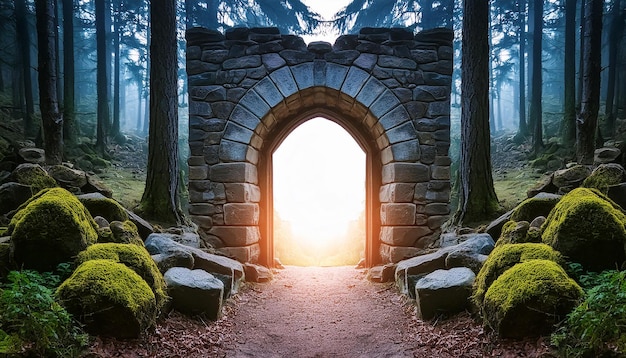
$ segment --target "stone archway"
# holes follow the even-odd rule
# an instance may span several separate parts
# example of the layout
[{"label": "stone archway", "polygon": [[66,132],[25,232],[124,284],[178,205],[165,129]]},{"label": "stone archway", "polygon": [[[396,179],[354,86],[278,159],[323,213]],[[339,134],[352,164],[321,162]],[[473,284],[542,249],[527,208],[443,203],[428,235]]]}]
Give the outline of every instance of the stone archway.
[{"label": "stone archway", "polygon": [[341,36],[332,47],[329,43],[312,43],[307,46],[300,37],[280,34],[276,28],[237,28],[223,33],[197,28],[187,31],[187,68],[190,98],[189,169],[190,215],[200,228],[203,239],[226,254],[245,262],[260,262],[269,266],[273,262],[271,153],[290,132],[302,122],[319,115],[332,119],[346,129],[367,153],[366,210],[366,261],[368,266],[380,263],[394,262],[416,255],[438,238],[440,225],[447,219],[450,189],[449,128],[449,111],[452,64],[452,31],[445,29],[431,30],[414,35],[403,29],[363,29],[359,34]]}]

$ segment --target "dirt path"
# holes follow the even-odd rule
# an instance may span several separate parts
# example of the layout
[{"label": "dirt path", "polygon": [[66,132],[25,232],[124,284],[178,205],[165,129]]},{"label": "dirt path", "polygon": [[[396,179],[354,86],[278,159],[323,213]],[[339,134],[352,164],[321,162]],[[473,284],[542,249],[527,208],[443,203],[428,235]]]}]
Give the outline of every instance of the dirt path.
[{"label": "dirt path", "polygon": [[258,284],[245,294],[233,319],[234,346],[226,353],[226,357],[414,357],[403,340],[403,332],[412,320],[406,313],[400,297],[390,284],[375,284],[365,280],[365,271],[347,267],[288,267],[279,271],[274,280],[266,284]]}]

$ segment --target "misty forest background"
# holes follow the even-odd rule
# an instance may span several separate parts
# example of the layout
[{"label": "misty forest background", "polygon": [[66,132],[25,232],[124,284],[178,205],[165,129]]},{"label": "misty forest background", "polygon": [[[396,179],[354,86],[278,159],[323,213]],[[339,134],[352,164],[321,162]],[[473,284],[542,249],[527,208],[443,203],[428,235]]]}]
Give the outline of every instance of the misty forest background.
[{"label": "misty forest background", "polygon": [[[456,221],[460,223],[491,216],[503,208],[488,203],[498,202],[493,191],[490,166],[476,170],[479,180],[463,174],[464,168],[473,166],[471,156],[489,157],[491,149],[462,134],[464,128],[484,125],[491,138],[511,137],[516,144],[528,144],[528,160],[536,160],[556,145],[569,150],[564,159],[588,164],[594,148],[615,135],[626,106],[626,76],[624,34],[626,3],[619,0],[492,0],[482,19],[469,12],[481,10],[459,0],[354,0],[329,20],[324,20],[299,0],[155,1],[151,10],[149,2],[130,0],[0,0],[0,130],[15,131],[46,149],[48,163],[71,161],[82,169],[102,173],[115,157],[118,149],[138,141],[144,155],[168,163],[163,153],[151,153],[144,139],[153,131],[171,130],[178,139],[175,164],[171,175],[164,177],[165,189],[150,189],[151,173],[163,172],[163,168],[151,168],[152,160],[146,160],[148,172],[135,176],[142,181],[141,191],[133,187],[128,192],[144,192],[143,197],[132,200],[122,195],[123,203],[162,221],[184,222],[188,119],[185,65],[185,28],[200,26],[221,31],[238,26],[258,27],[276,26],[284,33],[303,35],[335,31],[341,34],[355,33],[362,27],[407,27],[415,31],[446,26],[455,30],[455,57],[451,101],[453,181],[488,188],[474,191],[485,199],[475,200],[459,189]],[[465,32],[482,35],[466,38],[468,46],[485,37],[489,48],[485,63],[488,68],[485,89],[488,111],[483,113],[470,103],[463,113],[462,73],[476,70],[483,64],[475,61],[462,65],[462,36]],[[173,87],[178,111],[165,116],[154,112],[149,96],[169,96],[152,91],[158,86]],[[168,84],[150,62],[155,51],[175,54],[178,64],[174,81]],[[282,248],[280,242],[303,246],[292,235],[289,225],[275,214],[277,231],[277,251],[292,252],[295,257],[302,249]],[[364,225],[362,216],[339,241],[345,246],[356,245],[362,250]],[[149,210],[170,191],[176,194],[168,214]],[[157,28],[174,36],[177,46],[169,46],[167,41],[150,41]],[[336,264],[327,253],[306,264]],[[301,259],[283,254],[280,258],[287,263]],[[162,26],[164,19],[175,19],[172,27]],[[61,130],[54,139],[51,132]],[[358,261],[358,252],[350,261]],[[470,16],[476,20],[463,23]],[[470,146],[460,146],[466,140]]]}]

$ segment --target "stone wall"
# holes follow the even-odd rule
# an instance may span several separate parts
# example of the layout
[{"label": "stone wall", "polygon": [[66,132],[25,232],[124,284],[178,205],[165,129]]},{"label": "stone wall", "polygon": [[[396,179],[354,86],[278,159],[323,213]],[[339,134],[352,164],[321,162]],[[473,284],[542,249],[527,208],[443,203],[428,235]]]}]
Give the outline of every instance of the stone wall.
[{"label": "stone wall", "polygon": [[415,255],[438,238],[441,225],[449,216],[450,164],[448,153],[450,137],[450,91],[453,55],[451,30],[436,29],[414,34],[404,29],[363,28],[358,35],[339,36],[334,45],[317,41],[307,46],[300,37],[280,34],[276,28],[236,28],[223,33],[200,28],[187,30],[187,69],[189,89],[189,142],[191,153],[189,168],[190,216],[199,226],[203,237],[208,243],[243,262],[257,262],[263,245],[271,245],[271,240],[262,237],[259,228],[260,211],[264,209],[262,196],[268,193],[259,178],[270,148],[275,145],[280,131],[291,130],[290,123],[322,115],[341,124],[370,147],[377,170],[371,173],[378,197],[370,201],[373,210],[380,213],[380,223],[370,227],[379,262],[395,262]]}]

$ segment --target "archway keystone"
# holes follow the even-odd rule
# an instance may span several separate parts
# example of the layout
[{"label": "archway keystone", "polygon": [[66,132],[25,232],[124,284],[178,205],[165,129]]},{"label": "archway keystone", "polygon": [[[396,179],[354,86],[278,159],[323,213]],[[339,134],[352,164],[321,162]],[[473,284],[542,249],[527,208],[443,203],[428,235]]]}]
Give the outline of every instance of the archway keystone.
[{"label": "archway keystone", "polygon": [[450,138],[450,89],[452,69],[452,31],[445,29],[428,30],[415,35],[403,29],[362,29],[358,35],[340,36],[334,46],[319,41],[306,45],[300,37],[280,34],[276,28],[232,29],[225,34],[201,28],[187,30],[187,69],[190,99],[189,112],[189,169],[190,215],[198,225],[204,240],[224,253],[244,262],[260,262],[270,266],[273,261],[272,217],[273,213],[272,182],[272,153],[289,133],[304,121],[321,116],[336,122],[352,135],[366,153],[366,261],[368,266],[380,263],[395,262],[418,254],[438,239],[441,225],[449,216],[450,164],[448,153]]}]

